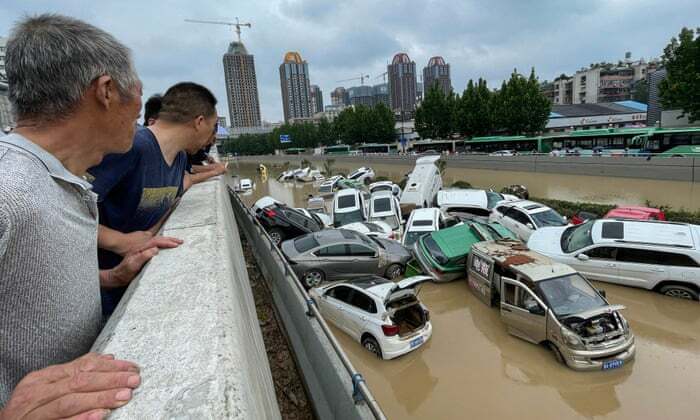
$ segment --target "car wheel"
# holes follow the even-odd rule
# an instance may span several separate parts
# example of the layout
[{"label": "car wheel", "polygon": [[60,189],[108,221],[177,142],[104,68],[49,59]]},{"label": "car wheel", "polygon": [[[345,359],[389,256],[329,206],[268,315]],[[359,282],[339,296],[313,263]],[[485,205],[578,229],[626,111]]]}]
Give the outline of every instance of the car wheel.
[{"label": "car wheel", "polygon": [[362,342],[362,346],[367,350],[372,353],[376,356],[381,359],[382,357],[382,352],[377,340],[370,336],[369,337],[365,337]]},{"label": "car wheel", "polygon": [[560,351],[554,343],[549,342],[548,345],[549,348],[552,352],[554,356],[558,363],[565,364],[565,361],[563,356]]},{"label": "car wheel", "polygon": [[667,296],[684,299],[691,300],[699,300],[698,292],[689,287],[680,285],[668,285],[661,288],[660,291],[663,294]]},{"label": "car wheel", "polygon": [[268,234],[272,240],[274,244],[279,246],[282,241],[283,241],[284,237],[284,235],[281,229],[277,228],[273,228],[269,230]]},{"label": "car wheel", "polygon": [[393,280],[399,277],[403,274],[404,270],[403,266],[399,264],[391,264],[387,269],[385,273],[386,277],[391,280]]},{"label": "car wheel", "polygon": [[305,273],[302,278],[302,282],[307,289],[310,289],[318,286],[323,282],[325,277],[323,272],[319,270],[310,270]]}]

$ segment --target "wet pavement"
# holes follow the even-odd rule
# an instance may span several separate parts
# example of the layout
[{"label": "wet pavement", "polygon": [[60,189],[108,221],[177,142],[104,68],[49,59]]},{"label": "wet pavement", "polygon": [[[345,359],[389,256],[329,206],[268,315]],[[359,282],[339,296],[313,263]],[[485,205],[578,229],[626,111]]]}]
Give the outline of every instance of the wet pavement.
[{"label": "wet pavement", "polygon": [[[357,369],[361,372],[389,418],[428,418],[432,419],[473,418],[561,419],[568,418],[651,419],[659,418],[686,419],[700,418],[699,407],[695,395],[700,386],[700,305],[696,302],[678,300],[643,290],[599,283],[595,286],[606,290],[610,302],[627,306],[624,312],[637,339],[637,354],[635,360],[619,369],[605,372],[575,372],[557,363],[547,348],[534,345],[507,334],[497,309],[488,307],[470,293],[464,280],[444,284],[426,284],[419,295],[431,312],[433,336],[425,345],[413,352],[394,360],[386,361],[377,359],[337,329],[336,335]],[[248,205],[263,195],[271,195],[280,200],[304,206],[307,195],[315,193],[313,184],[279,183],[273,180],[264,182],[255,174],[255,165],[232,165],[233,170],[256,181],[255,190],[243,196]]]}]

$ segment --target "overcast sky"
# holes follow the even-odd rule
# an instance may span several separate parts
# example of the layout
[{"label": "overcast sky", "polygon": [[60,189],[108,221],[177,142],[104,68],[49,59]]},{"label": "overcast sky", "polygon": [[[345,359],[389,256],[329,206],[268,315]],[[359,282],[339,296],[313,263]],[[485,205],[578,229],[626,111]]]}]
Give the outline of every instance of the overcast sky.
[{"label": "overcast sky", "polygon": [[276,121],[283,119],[278,68],[286,51],[298,51],[309,64],[311,82],[322,87],[325,105],[330,103],[330,91],[338,85],[352,86],[352,82],[338,84],[338,80],[358,77],[361,71],[371,76],[370,84],[382,83],[381,73],[396,52],[406,52],[421,71],[431,56],[440,55],[451,65],[453,87],[460,93],[470,78],[485,77],[494,88],[516,68],[524,73],[534,66],[541,81],[564,73],[568,74],[592,62],[613,61],[623,58],[625,51],[631,51],[634,58],[658,57],[671,37],[677,35],[683,26],[697,27],[700,15],[698,0],[531,0],[440,0],[349,0],[338,2],[327,0],[196,0],[151,1],[147,0],[92,1],[82,0],[1,0],[0,5],[0,35],[7,35],[13,23],[27,13],[56,12],[80,18],[109,31],[133,50],[136,66],[144,84],[144,96],[163,91],[176,82],[189,80],[204,84],[213,90],[220,102],[219,113],[228,117],[223,71],[222,56],[235,34],[228,26],[187,24],[183,19],[232,20],[237,16],[253,24],[252,29],[244,28],[242,38],[249,52],[254,54],[263,120]]}]

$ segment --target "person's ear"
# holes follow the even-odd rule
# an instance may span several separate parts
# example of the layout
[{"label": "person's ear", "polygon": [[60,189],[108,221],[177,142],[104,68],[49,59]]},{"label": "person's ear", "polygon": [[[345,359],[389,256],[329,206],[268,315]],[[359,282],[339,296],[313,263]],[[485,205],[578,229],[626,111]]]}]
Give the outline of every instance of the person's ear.
[{"label": "person's ear", "polygon": [[116,94],[115,85],[113,79],[108,75],[104,75],[97,78],[93,83],[95,87],[95,93],[96,101],[102,105],[105,109],[109,109],[114,100]]},{"label": "person's ear", "polygon": [[204,116],[200,115],[196,117],[194,121],[195,123],[195,129],[198,131],[202,129],[205,122],[205,120]]}]

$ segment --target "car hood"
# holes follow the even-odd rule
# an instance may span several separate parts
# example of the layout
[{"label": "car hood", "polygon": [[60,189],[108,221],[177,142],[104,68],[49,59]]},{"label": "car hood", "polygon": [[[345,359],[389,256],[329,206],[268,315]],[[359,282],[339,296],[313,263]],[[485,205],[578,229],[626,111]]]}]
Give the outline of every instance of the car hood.
[{"label": "car hood", "polygon": [[294,244],[294,239],[283,241],[280,248],[282,252],[287,258],[291,259],[299,255],[299,253],[295,247]]},{"label": "car hood", "polygon": [[598,316],[605,313],[610,313],[620,311],[627,308],[623,305],[616,304],[614,305],[608,305],[582,312],[568,315],[564,318],[579,318],[585,320]]},{"label": "car hood", "polygon": [[533,250],[548,255],[565,255],[561,247],[561,237],[563,233],[568,227],[545,227],[533,231],[527,242],[528,247]]}]

